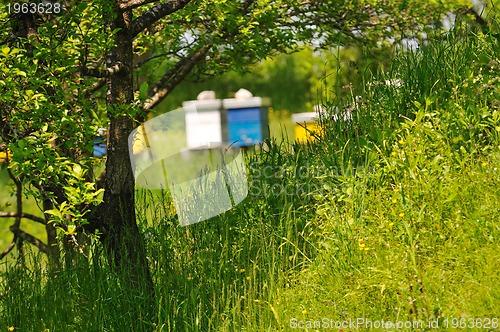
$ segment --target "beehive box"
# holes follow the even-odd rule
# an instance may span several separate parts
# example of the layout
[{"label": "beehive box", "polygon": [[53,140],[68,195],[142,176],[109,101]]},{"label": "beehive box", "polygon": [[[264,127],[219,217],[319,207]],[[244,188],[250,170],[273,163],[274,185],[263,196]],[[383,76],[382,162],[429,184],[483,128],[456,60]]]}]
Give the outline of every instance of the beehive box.
[{"label": "beehive box", "polygon": [[300,143],[310,142],[316,140],[315,135],[321,135],[322,129],[318,122],[318,112],[308,112],[306,113],[300,113],[292,114],[292,120],[294,124],[294,131],[296,140]]},{"label": "beehive box", "polygon": [[269,99],[258,97],[250,97],[248,98],[235,98],[223,100],[222,135],[223,140],[235,146],[244,147],[252,146],[263,142],[264,139],[269,137],[269,125],[268,115]]},{"label": "beehive box", "polygon": [[215,99],[217,100],[202,100],[188,101],[183,103],[183,108],[185,112],[186,135],[187,145],[187,149],[195,149],[203,146],[212,145],[216,146],[222,144],[221,113],[221,100]]}]

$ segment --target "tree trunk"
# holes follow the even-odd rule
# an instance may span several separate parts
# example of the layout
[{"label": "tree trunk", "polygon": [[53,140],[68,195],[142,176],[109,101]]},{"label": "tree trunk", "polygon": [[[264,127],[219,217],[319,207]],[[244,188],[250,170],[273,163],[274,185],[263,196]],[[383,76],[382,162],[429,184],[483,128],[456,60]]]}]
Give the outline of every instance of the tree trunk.
[{"label": "tree trunk", "polygon": [[129,30],[132,17],[131,12],[120,13],[117,9],[118,16],[113,18],[109,25],[112,30],[120,28],[115,37],[115,47],[110,53],[107,59],[107,69],[113,72],[107,80],[107,103],[109,120],[108,145],[103,203],[99,206],[96,217],[103,233],[102,241],[111,264],[124,276],[127,284],[138,299],[146,299],[144,304],[136,303],[138,307],[140,316],[152,314],[152,307],[154,303],[154,287],[149,269],[144,241],[140,233],[136,222],[134,200],[134,179],[128,152],[128,136],[133,128],[133,121],[130,115],[125,115],[126,107],[133,101],[132,50],[132,37]]}]

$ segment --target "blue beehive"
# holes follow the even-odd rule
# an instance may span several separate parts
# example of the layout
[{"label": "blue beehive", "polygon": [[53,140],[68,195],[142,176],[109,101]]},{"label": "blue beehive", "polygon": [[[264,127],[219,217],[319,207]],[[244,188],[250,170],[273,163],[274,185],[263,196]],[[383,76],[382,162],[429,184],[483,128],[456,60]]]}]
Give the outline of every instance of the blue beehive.
[{"label": "blue beehive", "polygon": [[99,128],[98,131],[98,136],[95,137],[93,144],[93,155],[96,157],[102,157],[107,155],[107,148],[105,140],[107,129],[103,128]]},{"label": "blue beehive", "polygon": [[257,144],[262,143],[264,139],[269,137],[268,120],[268,116],[269,98],[253,97],[251,93],[241,88],[236,94],[234,99],[223,99],[222,134],[223,140],[235,146],[244,147],[253,146]]},{"label": "blue beehive", "polygon": [[107,155],[106,144],[103,137],[102,137],[99,136],[94,139],[93,150],[93,155],[96,157],[102,157]]}]

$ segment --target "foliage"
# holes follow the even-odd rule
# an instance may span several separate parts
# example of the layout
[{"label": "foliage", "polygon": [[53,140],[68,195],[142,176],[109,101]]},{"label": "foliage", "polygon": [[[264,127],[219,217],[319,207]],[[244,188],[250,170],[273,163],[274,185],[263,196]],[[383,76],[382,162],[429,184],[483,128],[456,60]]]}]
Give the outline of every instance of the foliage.
[{"label": "foliage", "polygon": [[[55,25],[53,20],[41,21],[38,35],[27,36],[31,46],[27,47],[19,40],[10,42],[2,47],[0,63],[4,80],[0,82],[2,93],[0,100],[1,110],[2,145],[13,153],[8,161],[11,177],[22,184],[22,189],[16,188],[16,196],[27,195],[33,196],[45,210],[57,209],[64,218],[52,219],[46,213],[47,221],[65,232],[70,228],[79,227],[87,221],[84,217],[89,205],[95,205],[100,201],[91,178],[84,178],[74,172],[79,169],[83,172],[92,167],[91,152],[91,143],[95,134],[97,114],[93,110],[91,101],[78,97],[81,84],[85,85],[93,81],[77,76],[78,68],[74,66],[79,60],[81,45],[76,29],[66,29],[67,26],[75,27],[83,14],[75,12],[71,15],[63,16]],[[11,21],[14,32],[21,28],[16,21],[4,16],[2,18],[4,26]],[[54,245],[55,237],[47,239],[50,244]],[[23,241],[15,234],[14,241]],[[81,185],[80,189],[73,188],[76,184]],[[15,233],[19,229],[20,223],[16,226]],[[75,190],[83,192],[77,196]]]},{"label": "foliage", "polygon": [[[415,38],[419,40],[425,39],[425,34],[430,31],[438,25],[444,13],[466,9],[472,6],[469,1],[428,1],[424,3],[420,1],[392,1],[358,0],[339,2],[331,0],[297,3],[296,13],[300,19],[317,25],[318,29],[311,32],[322,38],[325,45],[338,44],[347,45],[353,42],[372,47],[379,47],[392,41],[400,41],[406,38]],[[340,15],[331,15],[331,13],[343,13]]]},{"label": "foliage", "polygon": [[[432,40],[420,50],[400,55],[391,72],[405,83],[399,88],[377,85],[368,89],[366,100],[375,101],[360,105],[354,121],[357,131],[343,132],[342,127],[331,126],[326,129],[326,140],[318,144],[318,152],[326,165],[343,165],[352,171],[333,177],[323,176],[320,181],[325,185],[315,194],[318,231],[324,236],[318,245],[322,249],[314,263],[295,278],[296,286],[284,291],[274,303],[282,321],[307,323],[324,316],[338,323],[362,318],[372,321],[419,322],[425,330],[427,322],[436,321],[442,329],[451,327],[445,318],[461,317],[469,323],[472,317],[493,317],[498,309],[497,275],[490,267],[498,263],[494,242],[498,239],[498,189],[499,127],[497,70],[498,48],[493,46],[492,36],[480,32],[463,35],[457,30],[448,35],[443,44],[442,39]],[[374,111],[385,123],[383,133],[373,127],[382,123],[371,115]],[[406,101],[413,99],[413,103],[405,108]]]},{"label": "foliage", "polygon": [[[93,185],[95,160],[91,156],[91,145],[98,127],[109,125],[112,130],[107,165],[112,170],[104,174],[103,184],[133,182],[130,172],[118,173],[118,165],[126,156],[126,137],[133,121],[144,121],[146,113],[164,99],[182,80],[195,80],[220,74],[230,69],[241,71],[249,65],[276,54],[290,52],[314,37],[324,45],[333,43],[346,45],[354,41],[371,40],[404,34],[395,28],[412,17],[416,17],[407,28],[422,24],[432,17],[414,15],[417,8],[413,2],[395,2],[352,1],[340,6],[327,0],[312,4],[292,1],[186,1],[175,2],[140,1],[116,2],[115,8],[104,1],[65,2],[60,14],[3,12],[0,17],[3,28],[0,64],[2,68],[0,105],[1,109],[2,144],[13,152],[9,166],[15,178],[22,179],[23,191],[44,202],[45,217],[57,226],[62,220],[49,217],[65,215],[72,227],[86,224],[85,218],[97,210],[91,207],[99,202],[98,186]],[[75,184],[70,169],[79,169],[86,174],[80,194],[68,189]],[[436,15],[463,3],[430,5]],[[120,200],[108,198],[112,190],[107,190],[101,206]],[[117,194],[129,200],[134,196],[117,189]],[[265,79],[288,80],[288,77],[264,77]],[[114,228],[96,223],[92,228]],[[133,86],[127,81],[131,74],[135,76]],[[108,220],[96,212],[95,219]],[[49,239],[50,247],[54,246],[54,239]],[[373,22],[365,25],[369,17]],[[347,37],[341,40],[339,34]]]},{"label": "foliage", "polygon": [[[230,98],[240,88],[248,89],[256,96],[272,96],[272,109],[280,111],[286,110],[291,113],[304,112],[311,112],[315,103],[327,92],[332,99],[338,94],[345,96],[358,95],[363,89],[363,77],[366,73],[388,67],[388,57],[377,52],[354,47],[338,48],[333,48],[326,50],[316,50],[311,46],[304,46],[294,53],[278,55],[251,66],[244,72],[230,71],[222,75],[200,81],[184,81],[155,109],[155,113],[160,113],[181,107],[183,101],[194,99],[203,90],[214,90],[217,94],[217,98]],[[356,91],[349,90],[349,86],[356,87]]]},{"label": "foliage", "polygon": [[[148,241],[148,254],[155,282],[158,315],[155,319],[137,318],[133,310],[145,299],[133,293],[122,272],[110,268],[101,255],[76,256],[74,264],[51,278],[35,264],[32,270],[11,266],[0,284],[0,321],[6,327],[30,330],[98,330],[123,331],[142,322],[141,328],[156,331],[264,331],[292,330],[295,323],[310,324],[327,317],[327,324],[340,324],[361,318],[375,322],[422,322],[413,329],[427,329],[427,322],[437,322],[440,329],[460,328],[460,324],[487,324],[494,329],[500,301],[498,267],[499,173],[498,54],[490,35],[478,32],[468,34],[456,33],[433,41],[414,53],[404,53],[395,58],[390,71],[363,80],[377,84],[364,86],[363,102],[346,96],[342,103],[355,103],[350,121],[335,121],[324,117],[325,136],[314,143],[304,145],[267,141],[268,149],[247,156],[250,196],[242,204],[209,222],[178,228],[172,201],[162,192],[138,192],[136,207],[142,229]],[[396,77],[405,84],[396,86],[384,83]],[[339,102],[324,100],[325,106]]]}]

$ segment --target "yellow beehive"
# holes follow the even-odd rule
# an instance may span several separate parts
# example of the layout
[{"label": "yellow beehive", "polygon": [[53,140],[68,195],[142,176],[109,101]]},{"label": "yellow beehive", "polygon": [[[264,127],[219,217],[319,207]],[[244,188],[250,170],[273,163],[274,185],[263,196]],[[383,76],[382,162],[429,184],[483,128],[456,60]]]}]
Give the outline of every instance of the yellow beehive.
[{"label": "yellow beehive", "polygon": [[8,150],[0,151],[0,163],[4,163],[7,162],[7,157],[9,161],[12,157],[12,151],[11,153],[10,149],[6,149]]},{"label": "yellow beehive", "polygon": [[318,124],[318,113],[314,112],[309,112],[305,113],[298,113],[292,115],[292,120],[294,124],[294,128],[295,136],[296,140],[300,143],[304,143],[314,141],[318,135],[321,136],[323,131],[322,127]]}]

